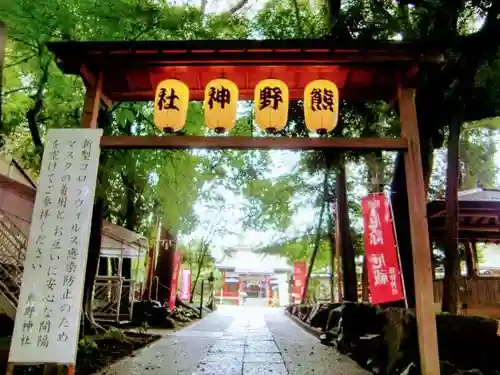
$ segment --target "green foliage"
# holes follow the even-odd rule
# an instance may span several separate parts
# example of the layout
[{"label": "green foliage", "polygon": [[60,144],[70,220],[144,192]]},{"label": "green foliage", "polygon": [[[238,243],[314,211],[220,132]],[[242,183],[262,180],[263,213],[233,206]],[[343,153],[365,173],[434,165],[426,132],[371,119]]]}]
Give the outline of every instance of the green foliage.
[{"label": "green foliage", "polygon": [[150,328],[151,328],[148,324],[147,322],[143,322],[137,329],[138,333],[143,334],[147,334]]},{"label": "green foliage", "polygon": [[78,343],[78,349],[79,353],[84,352],[90,352],[98,348],[97,344],[94,339],[88,336],[85,336],[79,340]]},{"label": "green foliage", "polygon": [[120,342],[124,342],[128,341],[127,337],[124,331],[115,327],[111,327],[104,333],[103,337],[106,339],[114,340]]},{"label": "green foliage", "polygon": [[298,23],[294,0],[288,0],[282,1],[272,0],[267,2],[262,11],[258,13],[254,20],[253,26],[256,33],[268,39],[306,38],[321,38],[327,34],[329,28],[327,21],[323,13],[319,10],[314,10],[306,4],[298,4]]}]

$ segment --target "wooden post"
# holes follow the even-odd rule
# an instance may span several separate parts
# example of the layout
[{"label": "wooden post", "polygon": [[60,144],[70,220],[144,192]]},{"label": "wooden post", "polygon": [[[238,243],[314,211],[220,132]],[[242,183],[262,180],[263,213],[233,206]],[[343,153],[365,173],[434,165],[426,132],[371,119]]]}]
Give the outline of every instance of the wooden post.
[{"label": "wooden post", "polygon": [[402,133],[408,142],[408,149],[404,159],[408,193],[408,197],[414,276],[416,304],[416,313],[421,373],[423,375],[440,375],[436,321],[433,300],[433,275],[431,263],[431,252],[428,228],[424,182],[415,103],[415,89],[407,88],[398,88],[398,94]]},{"label": "wooden post", "polygon": [[97,128],[97,121],[99,112],[103,82],[103,74],[104,73],[100,72],[94,85],[87,87],[87,91],[84,104],[83,115],[81,125],[84,128]]}]

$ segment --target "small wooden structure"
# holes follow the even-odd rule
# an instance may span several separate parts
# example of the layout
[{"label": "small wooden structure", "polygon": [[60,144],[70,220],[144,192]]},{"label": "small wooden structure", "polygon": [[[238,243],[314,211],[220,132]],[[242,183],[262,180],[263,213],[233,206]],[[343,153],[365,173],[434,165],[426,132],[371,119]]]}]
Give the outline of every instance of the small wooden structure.
[{"label": "small wooden structure", "polygon": [[[430,64],[442,62],[442,53],[425,44],[375,41],[352,41],[348,44],[326,40],[280,40],[248,41],[195,41],[175,42],[161,41],[139,42],[63,42],[49,43],[48,48],[55,53],[58,64],[65,73],[81,75],[87,87],[82,127],[93,128],[97,127],[97,117],[101,102],[107,106],[120,101],[149,101],[153,99],[155,87],[162,80],[170,78],[181,80],[189,86],[191,100],[202,100],[204,87],[211,80],[223,76],[235,82],[239,88],[241,100],[252,99],[254,88],[259,81],[271,77],[283,80],[289,87],[291,100],[302,100],[305,84],[320,77],[337,83],[341,99],[356,102],[375,100],[398,101],[402,127],[401,137],[392,139],[360,138],[352,139],[338,138],[233,137],[151,136],[103,136],[101,142],[101,148],[182,148],[291,149],[384,150],[405,151],[405,169],[407,181],[414,269],[416,304],[421,369],[423,375],[438,375],[439,368],[436,325],[433,307],[433,283],[423,175],[415,103],[416,79],[420,63]],[[94,217],[93,226],[98,229],[99,221]]]},{"label": "small wooden structure", "polygon": [[[500,190],[477,188],[458,192],[458,242],[463,244],[465,249],[465,261],[467,268],[467,275],[458,279],[459,299],[462,306],[461,313],[472,315],[490,316],[496,318],[500,317],[500,279],[496,277],[482,277],[478,271],[477,243],[483,243],[500,244]],[[431,235],[431,239],[442,244],[445,236],[446,203],[443,199],[428,203],[429,228]],[[441,303],[443,287],[443,280],[434,280],[434,298],[436,303]]]},{"label": "small wooden structure", "polygon": [[[128,322],[132,320],[133,308],[133,304],[137,297],[142,295],[142,285],[139,279],[139,270],[140,260],[144,261],[148,248],[148,243],[145,237],[120,226],[105,221],[103,225],[103,239],[100,254],[100,261],[109,259],[116,260],[118,264],[116,275],[111,272],[106,272],[106,275],[97,275],[94,286],[94,296],[92,302],[93,306],[92,313],[96,321],[100,321],[117,323]],[[135,271],[131,278],[128,278],[123,275],[123,259],[136,259]],[[111,266],[110,262],[106,263]]]},{"label": "small wooden structure", "polygon": [[[464,243],[485,242],[500,243],[500,190],[477,188],[464,191],[458,193],[458,215],[459,219],[458,226],[458,241]],[[446,204],[445,200],[435,200],[428,204],[429,229],[432,241],[442,241],[445,234]]]}]

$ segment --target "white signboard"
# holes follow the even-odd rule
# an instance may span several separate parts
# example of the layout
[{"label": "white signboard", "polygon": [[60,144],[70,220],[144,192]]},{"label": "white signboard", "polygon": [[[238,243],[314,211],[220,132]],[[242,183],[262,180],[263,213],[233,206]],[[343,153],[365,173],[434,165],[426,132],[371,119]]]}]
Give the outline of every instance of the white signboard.
[{"label": "white signboard", "polygon": [[91,221],[100,151],[99,144],[102,133],[102,129],[56,129],[49,131],[43,158],[40,177],[32,219],[20,295],[9,357],[9,363],[40,363],[75,364],[80,321],[83,291]]}]

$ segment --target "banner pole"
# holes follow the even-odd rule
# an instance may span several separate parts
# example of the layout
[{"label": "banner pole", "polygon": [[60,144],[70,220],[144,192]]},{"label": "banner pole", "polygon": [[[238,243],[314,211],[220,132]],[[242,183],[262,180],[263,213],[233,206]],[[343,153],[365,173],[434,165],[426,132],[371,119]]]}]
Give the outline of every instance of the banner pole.
[{"label": "banner pole", "polygon": [[404,276],[401,262],[399,250],[399,246],[396,229],[394,217],[394,215],[391,202],[389,198],[388,198],[386,194],[384,194],[385,197],[387,201],[387,204],[389,208],[391,216],[391,221],[393,228],[394,237],[396,250],[397,255],[401,279],[402,288],[404,297],[405,304],[405,308],[408,309],[408,303],[405,284],[404,280]]}]

